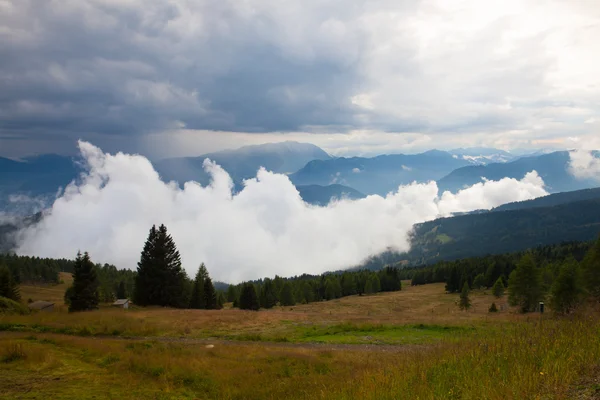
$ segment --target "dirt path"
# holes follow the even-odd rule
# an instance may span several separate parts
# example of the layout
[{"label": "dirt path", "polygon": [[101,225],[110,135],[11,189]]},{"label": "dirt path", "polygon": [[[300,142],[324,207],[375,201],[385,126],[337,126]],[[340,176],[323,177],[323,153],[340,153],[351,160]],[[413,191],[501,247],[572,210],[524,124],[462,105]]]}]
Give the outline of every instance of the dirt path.
[{"label": "dirt path", "polygon": [[372,351],[394,353],[422,350],[432,345],[413,345],[365,344],[338,344],[307,342],[280,342],[258,341],[244,341],[226,340],[214,338],[196,338],[174,337],[104,337],[97,339],[108,340],[135,341],[149,341],[167,343],[174,343],[190,345],[217,346],[256,346],[288,348],[294,348],[329,351]]}]

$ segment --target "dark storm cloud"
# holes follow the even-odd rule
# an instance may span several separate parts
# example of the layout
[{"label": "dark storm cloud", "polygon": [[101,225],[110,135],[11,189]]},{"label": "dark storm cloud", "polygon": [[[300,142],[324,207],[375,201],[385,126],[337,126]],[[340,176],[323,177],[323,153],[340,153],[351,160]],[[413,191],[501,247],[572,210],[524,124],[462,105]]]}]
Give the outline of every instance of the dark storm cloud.
[{"label": "dark storm cloud", "polygon": [[189,0],[0,0],[0,154],[6,155],[6,142],[51,141],[75,143],[75,138],[95,139],[97,144],[126,140],[130,145],[149,134],[169,134],[180,129],[259,133],[280,132],[345,133],[356,132],[482,135],[498,138],[516,130],[527,138],[510,135],[510,143],[555,136],[557,131],[591,134],[598,119],[597,35],[600,31],[600,16],[594,1],[573,6],[558,2],[542,7],[535,1],[487,4],[474,0],[365,1],[345,0],[292,2],[276,0],[227,1]]},{"label": "dark storm cloud", "polygon": [[[170,5],[157,2],[108,2],[98,1],[64,2],[26,0],[11,2],[11,9],[3,18],[3,25],[7,25],[0,48],[0,80],[3,89],[0,95],[0,120],[2,132],[25,135],[36,135],[43,131],[77,135],[93,132],[131,135],[176,127],[256,132],[297,130],[304,125],[352,125],[354,109],[349,99],[359,78],[357,70],[362,38],[353,34],[349,58],[329,56],[319,43],[303,42],[304,32],[299,32],[297,38],[279,37],[282,26],[276,15],[253,15],[254,10],[238,10],[234,2],[197,5],[182,1]],[[328,18],[324,16],[309,23],[317,29]],[[347,38],[342,38],[341,46],[348,46]]]}]

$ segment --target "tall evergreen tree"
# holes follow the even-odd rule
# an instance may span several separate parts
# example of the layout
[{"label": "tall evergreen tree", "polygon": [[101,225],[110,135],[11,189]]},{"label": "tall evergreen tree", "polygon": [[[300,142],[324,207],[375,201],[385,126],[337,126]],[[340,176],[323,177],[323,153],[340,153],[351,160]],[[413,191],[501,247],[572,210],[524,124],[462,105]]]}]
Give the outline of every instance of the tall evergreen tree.
[{"label": "tall evergreen tree", "polygon": [[600,302],[600,236],[595,242],[590,250],[586,254],[582,263],[584,280],[587,291],[592,298]]},{"label": "tall evergreen tree", "polygon": [[202,309],[206,308],[205,288],[205,280],[209,278],[208,272],[203,262],[199,268],[194,281],[189,307],[193,309]]},{"label": "tall evergreen tree", "polygon": [[3,264],[0,268],[0,296],[8,298],[16,301],[20,301],[20,296],[18,284],[15,281],[8,267]]},{"label": "tall evergreen tree", "polygon": [[460,290],[460,275],[457,267],[453,266],[450,271],[450,274],[446,283],[445,290],[449,293],[454,293]]},{"label": "tall evergreen tree", "polygon": [[459,308],[462,310],[468,310],[471,306],[471,301],[469,297],[469,287],[468,282],[465,282],[462,290],[460,296],[459,304]]},{"label": "tall evergreen tree", "polygon": [[217,309],[218,302],[217,295],[215,288],[209,276],[204,281],[204,301],[206,309]]},{"label": "tall evergreen tree", "polygon": [[550,307],[556,312],[562,314],[567,314],[574,310],[581,300],[583,295],[583,289],[581,279],[581,272],[578,263],[573,259],[569,259],[564,263],[559,272],[558,276],[554,282],[551,289],[551,296]]},{"label": "tall evergreen tree", "polygon": [[538,302],[543,298],[541,277],[540,272],[536,266],[533,256],[529,252],[521,258],[516,269],[510,274],[508,287],[509,297],[509,303],[513,306],[519,306],[521,312],[535,311]]},{"label": "tall evergreen tree", "polygon": [[281,290],[280,297],[280,302],[282,306],[292,306],[296,304],[293,292],[292,286],[289,281],[286,281],[283,285]]},{"label": "tall evergreen tree", "polygon": [[260,307],[258,296],[254,284],[250,282],[247,282],[242,285],[239,301],[239,305],[240,309],[253,310],[257,311]]},{"label": "tall evergreen tree", "polygon": [[187,277],[185,272],[181,267],[180,255],[172,238],[168,233],[166,226],[162,225],[157,230],[155,226],[151,228],[148,238],[144,246],[138,266],[134,296],[134,303],[144,306],[149,305],[154,305],[183,308],[189,305],[189,298],[186,299],[187,287]]},{"label": "tall evergreen tree", "polygon": [[268,309],[273,307],[277,304],[278,298],[277,294],[275,292],[275,286],[273,281],[269,278],[265,278],[261,289],[260,298],[260,303],[261,307]]},{"label": "tall evergreen tree", "polygon": [[99,300],[98,287],[99,283],[96,274],[95,266],[90,259],[87,251],[82,255],[79,251],[73,269],[73,281],[72,292],[70,300],[69,311],[71,312],[97,309]]},{"label": "tall evergreen tree", "polygon": [[494,284],[492,288],[492,294],[497,298],[503,297],[505,288],[501,277],[499,277]]}]

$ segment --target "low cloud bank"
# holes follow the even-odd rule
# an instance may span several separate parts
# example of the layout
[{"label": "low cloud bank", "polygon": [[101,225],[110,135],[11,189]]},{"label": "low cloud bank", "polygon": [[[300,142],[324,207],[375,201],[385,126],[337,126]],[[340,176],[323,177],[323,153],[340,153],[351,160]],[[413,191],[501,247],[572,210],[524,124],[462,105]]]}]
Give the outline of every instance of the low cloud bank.
[{"label": "low cloud bank", "polygon": [[181,189],[176,183],[164,183],[147,159],[141,156],[120,153],[111,155],[86,142],[79,142],[79,147],[89,169],[80,182],[70,184],[47,212],[45,218],[37,225],[20,232],[18,253],[50,257],[72,258],[78,250],[89,251],[94,261],[112,263],[121,268],[135,268],[148,231],[152,224],[166,224],[181,253],[183,265],[192,276],[201,262],[205,262],[215,279],[233,282],[278,274],[285,276],[307,273],[318,273],[356,265],[369,256],[391,248],[401,251],[409,250],[408,236],[413,224],[456,212],[491,208],[508,202],[525,200],[546,195],[541,177],[533,170],[520,180],[506,178],[499,181],[485,181],[454,194],[447,192],[438,198],[436,182],[400,186],[396,192],[384,197],[373,195],[357,200],[340,200],[323,207],[306,204],[287,176],[260,169],[255,178],[246,181],[242,191],[234,195],[232,179],[222,168],[208,160],[203,164],[212,177],[212,183],[205,187],[189,181]]}]

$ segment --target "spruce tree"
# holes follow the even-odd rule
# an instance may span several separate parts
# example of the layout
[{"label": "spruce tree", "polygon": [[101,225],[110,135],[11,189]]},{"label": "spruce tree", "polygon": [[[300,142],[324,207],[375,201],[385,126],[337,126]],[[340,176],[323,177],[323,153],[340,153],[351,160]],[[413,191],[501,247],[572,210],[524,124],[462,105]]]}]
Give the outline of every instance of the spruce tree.
[{"label": "spruce tree", "polygon": [[190,300],[189,308],[196,309],[203,309],[207,308],[206,306],[205,291],[204,287],[205,285],[205,280],[209,278],[208,272],[203,262],[200,266],[195,278],[193,285],[193,288]]},{"label": "spruce tree", "polygon": [[490,312],[498,312],[498,311],[497,307],[495,303],[492,303],[488,310]]},{"label": "spruce tree", "polygon": [[600,236],[586,254],[582,263],[583,275],[585,286],[589,295],[597,301],[600,301]]},{"label": "spruce tree", "polygon": [[280,295],[280,302],[282,306],[292,306],[296,304],[294,296],[292,289],[292,286],[289,281],[287,281],[283,284],[282,289]]},{"label": "spruce tree", "polygon": [[492,294],[497,298],[503,297],[505,288],[501,277],[499,277],[494,284],[492,288]]},{"label": "spruce tree", "polygon": [[564,263],[559,272],[558,276],[552,286],[551,291],[550,307],[557,313],[562,314],[567,314],[574,310],[581,301],[583,294],[583,290],[581,278],[581,272],[579,266],[575,260],[571,258]]},{"label": "spruce tree", "polygon": [[239,305],[240,309],[253,310],[257,311],[260,307],[258,296],[254,284],[250,282],[247,282],[242,285],[239,301]]},{"label": "spruce tree", "polygon": [[11,272],[7,266],[3,265],[0,268],[0,297],[5,297],[11,299],[15,301],[19,301],[20,297],[19,288],[17,283],[13,278]]},{"label": "spruce tree", "polygon": [[275,286],[273,281],[269,278],[265,278],[263,284],[261,288],[260,299],[260,304],[262,308],[268,309],[273,307],[277,304],[278,298],[277,294],[275,292]]},{"label": "spruce tree", "polygon": [[204,281],[204,303],[206,309],[217,309],[218,300],[216,291],[210,278],[211,277],[207,277]]},{"label": "spruce tree", "polygon": [[224,292],[220,291],[218,291],[217,294],[217,304],[216,309],[220,309],[219,310],[223,308],[224,304],[226,301],[227,300],[225,295]]},{"label": "spruce tree", "polygon": [[535,310],[538,303],[543,297],[540,270],[536,267],[534,258],[530,253],[526,253],[517,264],[517,268],[510,274],[508,287],[509,297],[509,303],[513,306],[519,306],[521,312],[527,312]]},{"label": "spruce tree", "polygon": [[79,251],[73,269],[73,282],[69,308],[69,312],[90,310],[97,309],[99,300],[98,287],[99,285],[94,265],[90,259],[87,251],[82,255]]},{"label": "spruce tree", "polygon": [[461,310],[468,310],[471,306],[471,301],[469,297],[469,287],[468,282],[465,282],[462,290],[460,296],[459,306]]},{"label": "spruce tree", "polygon": [[446,283],[445,290],[449,293],[454,293],[460,290],[460,274],[457,267],[455,266],[451,268],[449,276]]},{"label": "spruce tree", "polygon": [[304,301],[307,303],[313,302],[315,298],[315,294],[312,286],[309,282],[305,281],[303,281],[301,288],[303,295]]},{"label": "spruce tree", "polygon": [[186,273],[181,267],[180,255],[172,238],[168,233],[166,226],[162,225],[157,229],[153,225],[143,249],[138,267],[134,296],[134,303],[144,306],[149,305],[154,305],[183,308],[189,305],[189,298],[186,300],[186,286],[188,281]]}]

